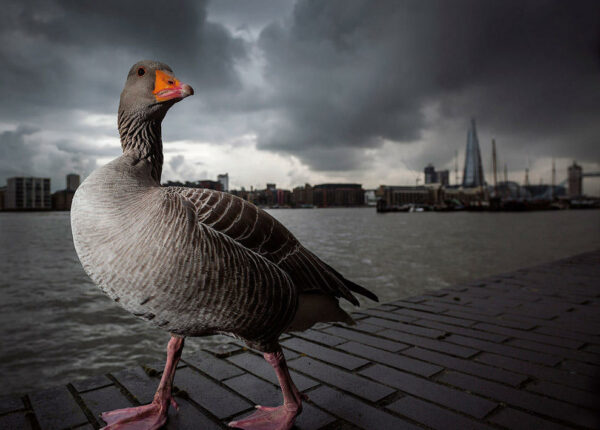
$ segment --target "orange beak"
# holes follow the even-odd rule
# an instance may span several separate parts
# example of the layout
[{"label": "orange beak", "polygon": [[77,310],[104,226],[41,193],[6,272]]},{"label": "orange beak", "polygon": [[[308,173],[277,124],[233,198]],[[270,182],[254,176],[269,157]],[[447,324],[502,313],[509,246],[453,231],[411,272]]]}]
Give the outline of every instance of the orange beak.
[{"label": "orange beak", "polygon": [[187,84],[183,84],[173,76],[160,70],[156,70],[155,75],[155,87],[153,93],[158,102],[162,102],[175,99],[178,101],[184,98],[194,94],[193,88]]}]

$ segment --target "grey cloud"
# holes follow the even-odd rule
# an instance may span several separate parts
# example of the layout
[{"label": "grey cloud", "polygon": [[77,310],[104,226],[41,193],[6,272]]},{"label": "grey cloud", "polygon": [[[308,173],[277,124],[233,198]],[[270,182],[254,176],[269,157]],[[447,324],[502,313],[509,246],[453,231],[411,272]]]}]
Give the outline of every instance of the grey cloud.
[{"label": "grey cloud", "polygon": [[[517,150],[527,143],[539,155],[565,155],[599,158],[598,145],[593,142],[600,130],[597,119],[600,115],[600,72],[598,59],[600,6],[597,2],[447,1],[391,1],[374,3],[366,1],[336,1],[320,2],[299,0],[288,23],[271,24],[261,33],[260,44],[267,61],[266,76],[275,89],[274,103],[278,108],[278,116],[259,134],[259,148],[297,155],[315,169],[332,170],[360,167],[364,148],[377,148],[383,138],[399,142],[411,142],[423,137],[423,132],[439,126],[428,122],[422,110],[429,104],[438,104],[442,120],[465,123],[464,133],[471,115],[480,119],[482,133],[502,138],[508,150]],[[458,142],[436,146],[435,152],[413,160],[420,164],[429,157],[450,160],[458,143],[464,145],[462,136]],[[334,157],[324,159],[316,148],[337,149],[342,158],[341,163]]]}]

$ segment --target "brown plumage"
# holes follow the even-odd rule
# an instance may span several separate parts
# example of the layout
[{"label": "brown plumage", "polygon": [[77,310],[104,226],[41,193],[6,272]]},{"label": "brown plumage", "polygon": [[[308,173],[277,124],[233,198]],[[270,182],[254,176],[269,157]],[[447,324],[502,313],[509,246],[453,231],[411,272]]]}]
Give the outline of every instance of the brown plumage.
[{"label": "brown plumage", "polygon": [[[168,109],[176,102],[193,93],[192,88],[174,79],[171,68],[161,63],[145,61],[134,65],[129,74],[121,99],[118,122],[123,151],[123,155],[92,173],[76,191],[71,212],[74,244],[85,271],[108,295],[130,312],[151,322],[179,337],[224,333],[241,339],[272,357],[280,352],[277,338],[285,330],[306,328],[319,321],[338,321],[351,322],[351,318],[338,306],[338,297],[358,305],[352,291],[377,299],[369,291],[349,281],[309,251],[280,223],[267,213],[252,204],[232,195],[211,190],[159,186],[163,160],[161,134],[161,122]],[[299,395],[289,394],[285,400],[300,403]],[[159,396],[159,405],[170,398],[170,393]],[[169,380],[174,374],[174,368],[162,385],[170,387]],[[105,417],[116,423],[123,415]],[[157,417],[166,419],[162,409]],[[176,348],[170,358],[177,359]]]}]

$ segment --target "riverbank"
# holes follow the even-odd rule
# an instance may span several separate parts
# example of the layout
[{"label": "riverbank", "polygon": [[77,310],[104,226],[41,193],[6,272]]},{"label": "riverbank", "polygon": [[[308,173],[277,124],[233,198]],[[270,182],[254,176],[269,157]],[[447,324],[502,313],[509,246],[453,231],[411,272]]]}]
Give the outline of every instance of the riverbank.
[{"label": "riverbank", "polygon": [[[597,407],[600,401],[600,250],[546,264],[414,296],[355,313],[358,324],[352,327],[324,324],[306,332],[286,336],[282,341],[296,383],[310,398],[296,425],[301,429],[339,428],[349,424],[366,429],[431,427],[435,429],[498,428],[597,428],[600,423]],[[256,403],[274,405],[281,402],[273,371],[257,353],[231,341],[227,348],[186,355],[175,379],[180,412],[172,411],[167,429],[222,429],[228,421],[247,414]],[[98,428],[103,424],[98,414],[105,410],[150,402],[163,364],[150,363],[46,390],[32,392],[22,397],[5,397],[0,400],[0,428],[37,429]]]}]

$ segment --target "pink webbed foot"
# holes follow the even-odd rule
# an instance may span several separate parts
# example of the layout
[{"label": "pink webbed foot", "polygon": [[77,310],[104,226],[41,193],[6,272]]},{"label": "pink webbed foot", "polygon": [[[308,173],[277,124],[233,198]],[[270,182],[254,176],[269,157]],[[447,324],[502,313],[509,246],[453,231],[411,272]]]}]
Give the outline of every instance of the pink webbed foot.
[{"label": "pink webbed foot", "polygon": [[150,404],[137,407],[126,408],[102,413],[101,417],[108,425],[100,430],[158,430],[166,423],[167,419],[168,407],[161,407],[161,403],[154,402]]},{"label": "pink webbed foot", "polygon": [[257,411],[247,417],[237,421],[230,422],[227,426],[249,430],[290,430],[293,426],[296,418],[302,410],[297,405],[291,404],[276,407],[256,406]]}]

